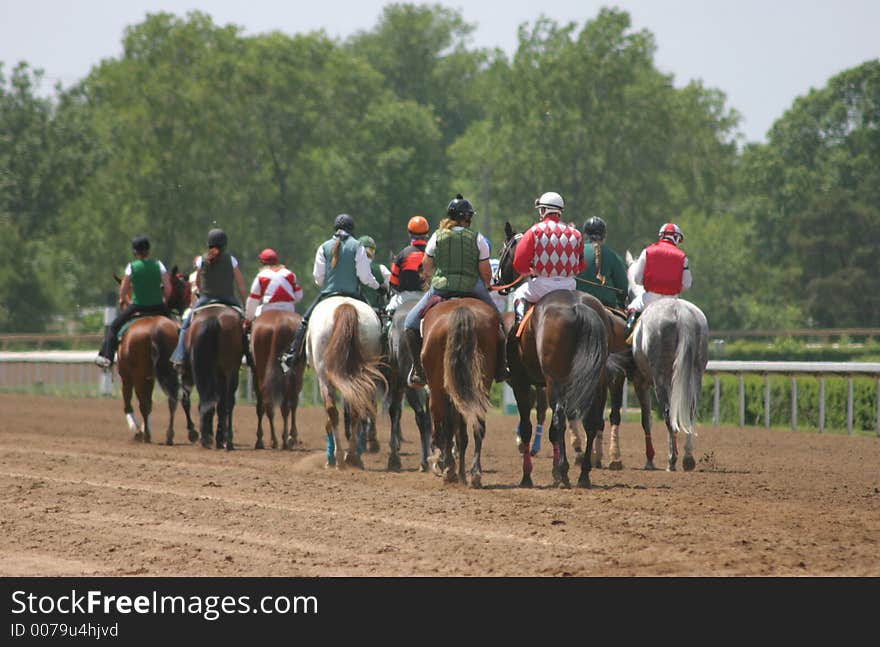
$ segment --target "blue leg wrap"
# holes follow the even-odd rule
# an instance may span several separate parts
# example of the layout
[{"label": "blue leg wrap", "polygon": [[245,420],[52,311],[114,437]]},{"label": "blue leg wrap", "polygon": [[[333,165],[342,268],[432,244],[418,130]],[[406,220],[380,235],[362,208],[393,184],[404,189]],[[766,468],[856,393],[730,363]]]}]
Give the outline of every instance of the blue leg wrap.
[{"label": "blue leg wrap", "polygon": [[531,455],[533,456],[537,455],[540,450],[542,433],[543,433],[543,428],[541,424],[537,424],[535,434],[531,451]]},{"label": "blue leg wrap", "polygon": [[327,440],[326,443],[326,447],[327,463],[332,466],[336,464],[335,453],[335,441],[332,433],[328,433],[326,436]]}]

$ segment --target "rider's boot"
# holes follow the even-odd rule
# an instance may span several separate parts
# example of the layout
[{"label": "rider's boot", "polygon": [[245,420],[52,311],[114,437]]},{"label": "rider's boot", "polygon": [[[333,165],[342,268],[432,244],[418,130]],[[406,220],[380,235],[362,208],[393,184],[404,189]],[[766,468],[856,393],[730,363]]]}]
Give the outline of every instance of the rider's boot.
[{"label": "rider's boot", "polygon": [[628,344],[632,342],[630,338],[633,332],[635,325],[640,313],[634,310],[630,310],[628,314],[625,331],[625,336]]},{"label": "rider's boot", "polygon": [[426,380],[421,360],[422,340],[419,330],[405,329],[405,336],[410,352],[412,359],[412,366],[408,378],[408,386],[415,388],[419,388],[425,386]]},{"label": "rider's boot", "polygon": [[296,330],[294,339],[287,353],[282,354],[280,359],[283,373],[286,375],[301,356],[303,344],[308,323],[304,318]]}]

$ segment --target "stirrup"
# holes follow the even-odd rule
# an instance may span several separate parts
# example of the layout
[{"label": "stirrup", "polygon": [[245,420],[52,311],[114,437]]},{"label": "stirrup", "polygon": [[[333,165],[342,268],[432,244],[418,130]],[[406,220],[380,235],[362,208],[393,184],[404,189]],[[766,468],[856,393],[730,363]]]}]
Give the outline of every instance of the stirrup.
[{"label": "stirrup", "polygon": [[409,372],[407,380],[407,385],[412,388],[422,388],[426,386],[424,378],[421,374],[416,374],[415,367],[416,366],[412,366]]},{"label": "stirrup", "polygon": [[112,365],[112,360],[109,359],[101,355],[97,355],[94,361],[96,365],[104,369],[109,369]]}]

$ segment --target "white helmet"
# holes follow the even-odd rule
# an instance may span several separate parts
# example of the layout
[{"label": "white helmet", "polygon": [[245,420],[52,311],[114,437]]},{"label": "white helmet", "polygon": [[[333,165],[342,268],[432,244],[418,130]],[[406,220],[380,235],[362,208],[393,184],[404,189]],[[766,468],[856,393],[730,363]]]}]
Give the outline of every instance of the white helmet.
[{"label": "white helmet", "polygon": [[535,201],[535,207],[538,208],[542,207],[546,208],[548,212],[557,212],[561,214],[564,208],[564,201],[561,195],[555,192],[547,192]]}]

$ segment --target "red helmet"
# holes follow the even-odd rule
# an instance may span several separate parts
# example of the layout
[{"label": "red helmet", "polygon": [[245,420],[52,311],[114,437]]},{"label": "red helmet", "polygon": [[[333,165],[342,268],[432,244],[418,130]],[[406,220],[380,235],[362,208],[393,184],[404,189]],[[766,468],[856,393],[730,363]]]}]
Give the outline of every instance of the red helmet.
[{"label": "red helmet", "polygon": [[683,235],[680,228],[675,223],[668,222],[661,227],[658,233],[658,238],[662,239],[666,238],[677,245],[681,243],[683,239]]},{"label": "red helmet", "polygon": [[266,248],[259,253],[259,259],[263,265],[273,265],[278,263],[278,258],[276,252],[270,248]]},{"label": "red helmet", "polygon": [[413,235],[426,235],[429,231],[429,223],[423,216],[414,216],[409,220],[407,228],[409,233]]}]

